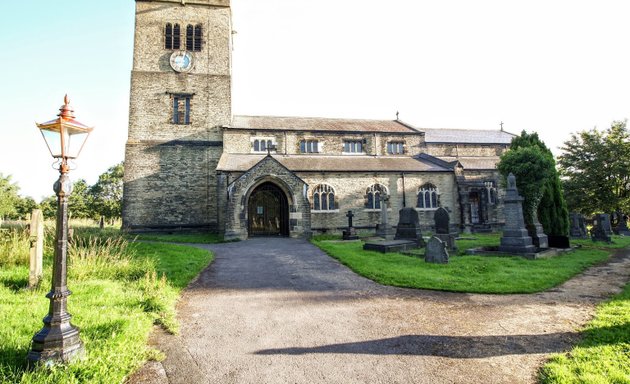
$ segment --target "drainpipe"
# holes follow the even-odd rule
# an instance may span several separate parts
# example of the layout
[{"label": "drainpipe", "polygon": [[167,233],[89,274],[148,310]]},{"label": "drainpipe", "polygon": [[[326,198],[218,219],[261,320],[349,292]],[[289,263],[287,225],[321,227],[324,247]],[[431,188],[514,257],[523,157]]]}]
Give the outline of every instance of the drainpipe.
[{"label": "drainpipe", "polygon": [[402,179],[403,197],[403,208],[407,207],[406,206],[406,196],[405,179],[405,175],[403,171],[401,174]]}]

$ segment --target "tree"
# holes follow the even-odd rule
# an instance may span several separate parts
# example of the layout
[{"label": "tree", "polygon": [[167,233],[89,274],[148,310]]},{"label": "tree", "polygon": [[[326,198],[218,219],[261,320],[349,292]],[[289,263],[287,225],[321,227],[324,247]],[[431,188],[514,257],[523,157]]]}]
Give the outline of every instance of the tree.
[{"label": "tree", "polygon": [[527,147],[535,147],[539,149],[544,156],[548,157],[551,161],[551,165],[549,171],[549,176],[542,187],[542,195],[537,210],[538,218],[543,227],[545,233],[549,235],[560,236],[568,236],[569,232],[569,218],[567,205],[565,201],[560,178],[552,152],[540,139],[536,132],[529,134],[524,130],[520,136],[514,138],[511,143],[510,149],[515,150]]},{"label": "tree", "polygon": [[614,121],[606,131],[600,131],[595,128],[573,134],[569,140],[565,142],[562,148],[563,153],[558,158],[560,173],[563,178],[563,186],[567,200],[572,209],[588,215],[600,212],[612,213],[617,211],[630,212],[630,133],[627,128],[626,121]]},{"label": "tree", "polygon": [[29,197],[19,197],[17,201],[15,206],[16,210],[14,218],[25,218],[32,213],[33,209],[39,208],[39,206],[33,198]]},{"label": "tree", "polygon": [[90,187],[84,179],[80,179],[73,184],[71,193],[69,197],[69,209],[70,213],[73,218],[96,218],[97,215],[94,209],[93,202],[93,198],[90,192]]},{"label": "tree", "polygon": [[47,197],[40,202],[40,208],[45,218],[49,219],[56,218],[57,208],[57,197],[54,195],[52,195]]},{"label": "tree", "polygon": [[110,221],[121,217],[122,207],[123,177],[124,170],[122,162],[111,167],[104,173],[100,175],[97,183],[90,187],[90,193],[93,199],[94,210],[99,216],[103,216]]},{"label": "tree", "polygon": [[16,210],[16,205],[20,198],[18,194],[19,187],[15,184],[11,182],[11,175],[5,176],[0,172],[0,219],[7,217],[13,217],[17,211]]}]

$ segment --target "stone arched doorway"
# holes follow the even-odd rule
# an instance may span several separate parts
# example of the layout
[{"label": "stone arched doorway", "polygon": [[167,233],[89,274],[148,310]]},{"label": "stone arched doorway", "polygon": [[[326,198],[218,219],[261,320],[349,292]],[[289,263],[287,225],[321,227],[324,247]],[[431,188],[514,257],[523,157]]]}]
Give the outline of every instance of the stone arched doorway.
[{"label": "stone arched doorway", "polygon": [[276,184],[269,182],[265,182],[256,187],[252,192],[248,200],[248,236],[289,236],[289,206],[287,197],[283,190],[279,188]]}]

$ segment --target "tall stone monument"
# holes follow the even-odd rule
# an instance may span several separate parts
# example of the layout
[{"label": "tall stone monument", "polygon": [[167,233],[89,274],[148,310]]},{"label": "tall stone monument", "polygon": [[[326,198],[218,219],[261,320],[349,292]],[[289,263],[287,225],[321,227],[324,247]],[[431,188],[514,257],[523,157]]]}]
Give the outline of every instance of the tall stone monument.
[{"label": "tall stone monument", "polygon": [[348,228],[342,232],[343,236],[343,240],[355,240],[359,239],[358,234],[357,236],[356,230],[353,226],[353,219],[354,215],[352,211],[350,209],[345,216],[348,217]]},{"label": "tall stone monument", "polygon": [[380,195],[381,207],[381,223],[378,225],[376,233],[377,236],[390,240],[394,239],[395,234],[394,230],[388,221],[388,204],[390,197],[384,193]]},{"label": "tall stone monument", "polygon": [[523,199],[518,193],[515,177],[511,172],[507,179],[507,186],[506,195],[504,199],[504,204],[505,224],[502,237],[500,242],[499,251],[507,253],[536,253],[536,248],[533,244],[532,239],[529,235],[525,226],[522,205]]}]

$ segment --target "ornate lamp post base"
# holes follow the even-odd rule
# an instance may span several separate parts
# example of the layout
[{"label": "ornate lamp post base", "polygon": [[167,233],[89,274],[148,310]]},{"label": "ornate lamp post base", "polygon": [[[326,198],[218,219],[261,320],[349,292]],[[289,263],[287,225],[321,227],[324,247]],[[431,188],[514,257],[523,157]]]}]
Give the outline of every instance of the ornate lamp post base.
[{"label": "ornate lamp post base", "polygon": [[43,365],[47,366],[59,363],[67,363],[84,356],[84,348],[79,336],[79,329],[73,326],[69,323],[69,319],[63,324],[46,324],[47,317],[44,320],[45,324],[44,328],[35,335],[32,340],[32,347],[28,354],[27,359],[30,366]]},{"label": "ornate lamp post base", "polygon": [[52,284],[51,291],[45,296],[50,300],[49,313],[43,320],[44,326],[32,339],[32,346],[27,358],[30,366],[41,365],[52,365],[58,363],[66,363],[83,355],[83,344],[80,339],[79,330],[70,323],[71,316],[67,310],[67,297],[71,294],[66,285],[67,278],[68,216],[68,197],[71,191],[71,184],[67,175],[67,167],[62,164],[60,177],[53,187],[58,198],[56,232],[56,243],[54,255]]}]

